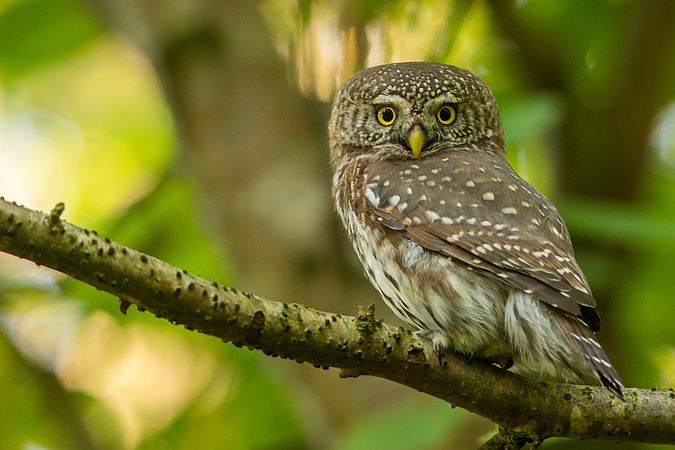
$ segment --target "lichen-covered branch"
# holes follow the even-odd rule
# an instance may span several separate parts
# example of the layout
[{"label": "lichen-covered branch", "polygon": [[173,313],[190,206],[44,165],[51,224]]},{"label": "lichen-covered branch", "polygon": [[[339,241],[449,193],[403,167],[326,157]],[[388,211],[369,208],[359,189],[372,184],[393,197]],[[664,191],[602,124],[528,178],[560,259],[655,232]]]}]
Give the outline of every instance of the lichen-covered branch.
[{"label": "lichen-covered branch", "polygon": [[626,401],[622,401],[605,389],[597,387],[552,384],[530,380],[478,361],[469,361],[458,355],[446,354],[441,366],[426,343],[419,343],[409,331],[387,325],[375,319],[372,308],[360,312],[356,317],[320,311],[298,304],[268,300],[197,276],[62,220],[63,205],[59,205],[48,215],[19,206],[0,198],[0,250],[60,271],[172,322],[235,344],[262,351],[266,354],[310,363],[318,367],[340,367],[346,376],[371,375],[389,379],[442,399],[490,419],[519,436],[530,437],[531,442],[553,436],[661,443],[675,443],[675,392],[671,389],[625,389]]}]

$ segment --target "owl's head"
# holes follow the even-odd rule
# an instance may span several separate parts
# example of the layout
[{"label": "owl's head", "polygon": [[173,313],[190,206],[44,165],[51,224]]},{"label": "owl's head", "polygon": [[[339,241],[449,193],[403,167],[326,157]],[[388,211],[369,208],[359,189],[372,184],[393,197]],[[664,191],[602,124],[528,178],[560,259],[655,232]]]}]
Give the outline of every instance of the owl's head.
[{"label": "owl's head", "polygon": [[360,155],[371,156],[378,159],[410,159],[423,158],[442,149],[448,150],[473,144],[479,148],[503,154],[503,132],[498,108],[490,90],[482,80],[470,72],[450,65],[426,62],[408,62],[375,66],[358,73],[345,82],[336,95],[329,124],[329,137],[332,164],[338,164],[344,158]]}]

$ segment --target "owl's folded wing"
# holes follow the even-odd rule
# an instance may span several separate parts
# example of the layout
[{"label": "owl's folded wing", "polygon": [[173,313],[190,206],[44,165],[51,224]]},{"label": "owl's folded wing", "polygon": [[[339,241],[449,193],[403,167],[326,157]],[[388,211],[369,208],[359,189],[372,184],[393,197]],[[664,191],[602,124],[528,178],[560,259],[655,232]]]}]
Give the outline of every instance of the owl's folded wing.
[{"label": "owl's folded wing", "polygon": [[500,239],[491,232],[474,225],[460,224],[449,225],[431,222],[401,226],[402,222],[396,220],[388,211],[376,210],[377,216],[387,218],[378,222],[393,225],[392,230],[397,230],[410,240],[431,251],[442,254],[469,269],[531,294],[536,298],[556,308],[580,317],[595,331],[600,330],[600,320],[594,309],[595,301],[579,276],[581,272],[573,258],[565,255],[559,250],[550,245],[546,246],[521,239],[516,243],[499,244]]},{"label": "owl's folded wing", "polygon": [[[449,191],[427,190],[424,196],[406,195],[408,188],[401,189],[391,184],[372,183],[364,185],[363,208],[367,219],[407,238],[429,250],[446,256],[465,267],[505,284],[521,290],[556,308],[581,318],[595,331],[600,330],[600,320],[594,309],[596,304],[586,280],[574,257],[569,236],[555,208],[543,197],[521,179],[511,181],[528,187],[530,193],[537,193],[526,197],[533,210],[544,211],[548,214],[540,219],[540,226],[524,226],[493,210],[483,209],[484,220],[474,217],[464,217],[449,206],[454,205],[456,199]],[[464,203],[477,201],[464,192],[461,199]],[[481,216],[480,208],[475,208],[475,216]],[[439,200],[445,200],[443,208]]]}]

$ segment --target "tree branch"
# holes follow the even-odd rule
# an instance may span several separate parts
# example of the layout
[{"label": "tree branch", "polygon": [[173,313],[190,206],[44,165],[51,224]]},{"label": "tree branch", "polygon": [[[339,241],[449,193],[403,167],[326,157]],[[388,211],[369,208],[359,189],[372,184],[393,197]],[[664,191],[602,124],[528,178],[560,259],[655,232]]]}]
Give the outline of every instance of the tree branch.
[{"label": "tree branch", "polygon": [[20,206],[0,198],[0,250],[60,271],[169,321],[241,346],[262,350],[265,354],[311,363],[317,367],[340,367],[345,376],[370,375],[388,379],[424,392],[481,415],[516,433],[524,441],[534,442],[553,436],[661,443],[675,443],[675,392],[671,389],[625,389],[625,403],[605,389],[598,387],[552,384],[528,379],[476,360],[468,361],[460,355],[447,354],[441,367],[427,343],[420,344],[409,331],[387,325],[375,319],[372,307],[354,317],[320,311],[300,305],[267,300],[205,279],[61,220],[63,205],[57,205],[49,215]]}]

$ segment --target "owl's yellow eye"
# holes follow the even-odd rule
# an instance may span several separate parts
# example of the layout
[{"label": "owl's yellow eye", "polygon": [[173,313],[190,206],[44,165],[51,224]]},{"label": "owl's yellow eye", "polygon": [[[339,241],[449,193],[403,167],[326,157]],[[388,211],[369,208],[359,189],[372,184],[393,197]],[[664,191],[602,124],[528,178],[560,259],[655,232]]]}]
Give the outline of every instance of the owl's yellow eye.
[{"label": "owl's yellow eye", "polygon": [[390,106],[383,106],[377,110],[377,119],[380,124],[384,126],[391,126],[395,122],[397,118],[397,114],[394,108]]},{"label": "owl's yellow eye", "polygon": [[453,106],[449,105],[445,105],[439,109],[436,115],[438,122],[443,125],[450,125],[455,121],[456,117],[456,110]]}]

